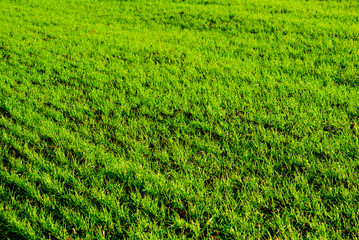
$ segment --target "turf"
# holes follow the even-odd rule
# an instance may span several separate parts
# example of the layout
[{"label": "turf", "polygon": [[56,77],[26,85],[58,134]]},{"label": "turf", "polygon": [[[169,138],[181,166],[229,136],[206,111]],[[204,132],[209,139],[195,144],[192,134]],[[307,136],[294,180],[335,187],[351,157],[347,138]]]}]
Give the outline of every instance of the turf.
[{"label": "turf", "polygon": [[245,239],[357,239],[359,230],[359,179],[359,1],[245,0],[128,0],[0,0],[0,239]]}]

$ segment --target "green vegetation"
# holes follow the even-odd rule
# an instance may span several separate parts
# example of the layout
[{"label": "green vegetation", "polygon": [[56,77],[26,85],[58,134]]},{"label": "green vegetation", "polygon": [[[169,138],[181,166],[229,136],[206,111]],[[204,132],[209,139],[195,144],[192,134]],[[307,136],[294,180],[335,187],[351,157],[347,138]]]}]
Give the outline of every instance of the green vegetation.
[{"label": "green vegetation", "polygon": [[0,239],[186,239],[357,239],[359,231],[359,1],[245,0],[128,0],[0,0]]}]

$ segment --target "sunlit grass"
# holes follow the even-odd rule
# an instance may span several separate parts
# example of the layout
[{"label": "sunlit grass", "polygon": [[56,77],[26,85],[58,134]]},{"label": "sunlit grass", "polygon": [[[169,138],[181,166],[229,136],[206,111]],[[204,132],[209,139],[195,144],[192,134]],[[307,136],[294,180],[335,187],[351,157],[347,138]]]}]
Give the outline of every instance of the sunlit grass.
[{"label": "sunlit grass", "polygon": [[354,239],[358,236],[359,104],[359,3],[355,1],[326,1],[276,0],[266,1],[192,0],[174,1],[140,0],[127,1],[73,0],[3,0],[0,6],[0,239],[183,239],[188,238],[211,239]]}]

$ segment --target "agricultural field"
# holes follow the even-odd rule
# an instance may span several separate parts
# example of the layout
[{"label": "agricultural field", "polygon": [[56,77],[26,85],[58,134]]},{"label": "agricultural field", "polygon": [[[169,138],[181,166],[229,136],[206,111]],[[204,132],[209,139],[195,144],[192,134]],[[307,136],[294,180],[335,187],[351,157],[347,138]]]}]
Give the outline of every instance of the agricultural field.
[{"label": "agricultural field", "polygon": [[249,0],[0,0],[0,239],[288,239],[359,239],[359,1]]}]

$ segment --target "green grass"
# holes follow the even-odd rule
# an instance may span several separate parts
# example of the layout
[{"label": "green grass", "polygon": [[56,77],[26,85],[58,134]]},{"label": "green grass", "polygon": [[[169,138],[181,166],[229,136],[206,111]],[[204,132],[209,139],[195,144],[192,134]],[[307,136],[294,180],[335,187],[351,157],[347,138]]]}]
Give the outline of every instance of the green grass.
[{"label": "green grass", "polygon": [[359,1],[245,0],[127,0],[0,0],[0,239],[211,239],[358,239],[359,227]]}]

